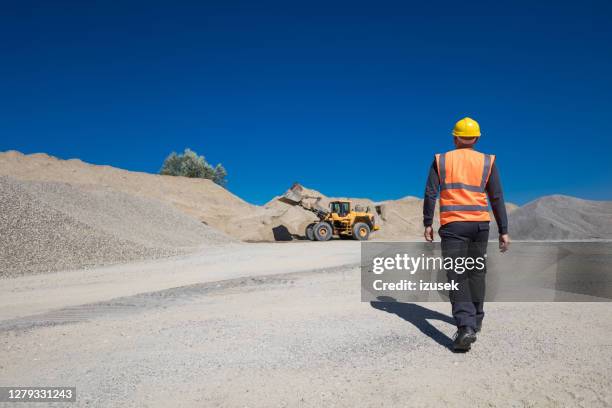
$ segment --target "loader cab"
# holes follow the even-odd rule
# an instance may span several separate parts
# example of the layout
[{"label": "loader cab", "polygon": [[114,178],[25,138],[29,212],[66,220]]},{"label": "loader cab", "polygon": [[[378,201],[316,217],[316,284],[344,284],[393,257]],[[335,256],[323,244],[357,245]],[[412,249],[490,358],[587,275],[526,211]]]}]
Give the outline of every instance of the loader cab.
[{"label": "loader cab", "polygon": [[349,201],[335,201],[330,203],[330,209],[331,213],[336,214],[337,214],[341,217],[345,217],[349,214],[351,210]]}]

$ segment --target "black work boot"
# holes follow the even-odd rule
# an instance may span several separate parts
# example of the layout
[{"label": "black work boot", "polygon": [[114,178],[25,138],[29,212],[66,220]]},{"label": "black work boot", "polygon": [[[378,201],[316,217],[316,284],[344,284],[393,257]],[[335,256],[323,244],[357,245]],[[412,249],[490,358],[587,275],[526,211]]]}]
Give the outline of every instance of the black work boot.
[{"label": "black work boot", "polygon": [[453,346],[453,351],[469,351],[472,343],[474,343],[477,339],[476,334],[473,328],[468,326],[461,326],[458,330],[454,337]]},{"label": "black work boot", "polygon": [[476,325],[475,330],[476,333],[479,333],[482,329],[482,322],[478,322]]}]

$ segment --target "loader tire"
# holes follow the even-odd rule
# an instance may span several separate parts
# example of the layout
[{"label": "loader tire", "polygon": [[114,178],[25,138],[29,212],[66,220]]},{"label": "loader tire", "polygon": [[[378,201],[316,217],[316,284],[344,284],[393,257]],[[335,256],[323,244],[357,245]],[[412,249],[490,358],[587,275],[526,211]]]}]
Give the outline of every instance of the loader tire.
[{"label": "loader tire", "polygon": [[314,230],[315,223],[312,223],[308,225],[305,230],[305,236],[308,240],[315,241]]},{"label": "loader tire", "polygon": [[333,231],[329,223],[325,222],[320,222],[316,224],[315,224],[313,228],[314,230],[314,235],[316,240],[319,241],[327,241],[331,239]]},{"label": "loader tire", "polygon": [[368,240],[370,233],[370,228],[367,224],[362,222],[359,222],[354,224],[353,229],[353,235],[354,239],[361,241],[365,241]]}]

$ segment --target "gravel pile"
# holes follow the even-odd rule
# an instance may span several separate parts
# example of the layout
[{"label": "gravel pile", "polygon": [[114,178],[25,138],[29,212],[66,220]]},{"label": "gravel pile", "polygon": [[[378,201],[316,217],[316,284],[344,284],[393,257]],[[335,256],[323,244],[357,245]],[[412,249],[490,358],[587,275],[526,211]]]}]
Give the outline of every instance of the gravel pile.
[{"label": "gravel pile", "polygon": [[203,246],[230,244],[232,239],[168,205],[154,200],[134,196],[97,186],[76,186],[63,183],[19,181],[9,177],[0,177],[0,277],[55,271],[163,257],[186,253]]},{"label": "gravel pile", "polygon": [[[521,207],[509,215],[509,225],[510,235],[516,239],[533,240],[572,240],[595,239],[612,239],[612,201],[597,201],[585,200],[563,195],[553,195],[540,198]],[[496,229],[492,232],[496,233]]]},{"label": "gravel pile", "polygon": [[238,239],[263,239],[264,232],[268,240],[272,240],[271,226],[263,224],[262,218],[269,213],[257,206],[251,205],[210,180],[193,178],[168,176],[123,170],[109,166],[88,164],[77,159],[63,160],[41,153],[25,155],[15,151],[0,153],[0,176],[8,176],[20,180],[39,182],[59,182],[77,186],[95,186],[143,198],[162,202],[179,210],[183,213],[196,218],[212,227]]}]

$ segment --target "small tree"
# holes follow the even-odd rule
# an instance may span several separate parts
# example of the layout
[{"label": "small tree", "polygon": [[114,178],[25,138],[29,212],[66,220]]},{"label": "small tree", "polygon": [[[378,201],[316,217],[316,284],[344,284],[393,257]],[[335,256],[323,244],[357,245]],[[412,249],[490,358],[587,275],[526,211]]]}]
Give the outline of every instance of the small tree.
[{"label": "small tree", "polygon": [[227,173],[225,169],[221,164],[217,164],[214,168],[205,160],[204,156],[200,156],[195,152],[187,148],[182,155],[173,152],[165,159],[159,174],[166,175],[209,179],[222,186],[225,186],[227,182]]},{"label": "small tree", "polygon": [[218,184],[225,187],[227,182],[226,178],[227,176],[227,172],[225,168],[220,163],[215,166],[214,171],[213,181]]}]

